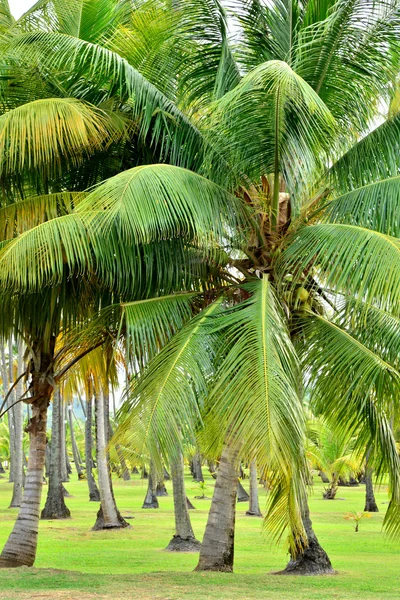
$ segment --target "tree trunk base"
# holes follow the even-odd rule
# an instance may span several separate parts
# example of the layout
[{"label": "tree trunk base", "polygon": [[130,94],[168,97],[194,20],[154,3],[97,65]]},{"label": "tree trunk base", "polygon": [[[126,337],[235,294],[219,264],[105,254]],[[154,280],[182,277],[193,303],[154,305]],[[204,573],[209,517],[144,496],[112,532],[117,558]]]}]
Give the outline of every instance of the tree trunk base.
[{"label": "tree trunk base", "polygon": [[72,497],[72,496],[64,486],[62,484],[62,493],[64,497]]},{"label": "tree trunk base", "polygon": [[168,496],[168,493],[166,487],[164,483],[158,483],[156,487],[156,490],[155,495],[158,497],[163,497]]},{"label": "tree trunk base", "polygon": [[5,569],[16,568],[27,567],[26,563],[17,561],[15,560],[0,558],[0,569]]},{"label": "tree trunk base", "polygon": [[185,539],[180,537],[181,536],[174,535],[168,545],[165,549],[165,551],[176,552],[199,552],[201,547],[201,543],[194,538],[189,538]]},{"label": "tree trunk base", "polygon": [[371,512],[378,513],[379,511],[379,509],[375,501],[371,501],[373,502],[366,502],[364,509],[364,512]]},{"label": "tree trunk base", "polygon": [[100,496],[100,494],[98,490],[95,490],[89,494],[89,501],[92,502],[99,502],[101,501]]},{"label": "tree trunk base", "polygon": [[126,522],[124,518],[120,514],[117,510],[118,524],[109,525],[105,523],[102,509],[101,506],[97,514],[97,518],[95,523],[93,527],[92,526],[92,531],[107,530],[114,529],[127,528],[131,528],[130,524]]},{"label": "tree trunk base", "polygon": [[191,502],[187,496],[186,497],[186,502],[188,510],[195,510],[196,508]]},{"label": "tree trunk base", "polygon": [[335,574],[336,572],[332,567],[330,560],[326,553],[316,540],[309,540],[309,545],[295,560],[290,560],[285,569],[273,574],[280,575],[300,575],[307,576]]},{"label": "tree trunk base", "polygon": [[248,516],[263,517],[262,513],[260,512],[255,512],[248,510],[250,511],[246,511],[245,515]]},{"label": "tree trunk base", "polygon": [[71,518],[71,514],[69,508],[65,506],[56,506],[44,507],[41,513],[40,520],[49,520],[66,519]]}]

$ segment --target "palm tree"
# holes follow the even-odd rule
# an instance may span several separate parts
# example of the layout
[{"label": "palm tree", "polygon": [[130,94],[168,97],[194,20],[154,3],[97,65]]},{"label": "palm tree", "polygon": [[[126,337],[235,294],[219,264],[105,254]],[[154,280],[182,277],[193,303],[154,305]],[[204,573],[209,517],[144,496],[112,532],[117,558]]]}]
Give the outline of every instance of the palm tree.
[{"label": "palm tree", "polygon": [[[124,309],[126,339],[135,348],[131,362],[143,375],[132,382],[129,423],[135,444],[153,455],[173,456],[182,431],[191,440],[201,420],[207,423],[209,445],[224,442],[220,468],[198,568],[232,570],[234,550],[234,510],[239,456],[249,456],[272,475],[266,523],[279,537],[289,528],[292,572],[321,572],[321,556],[307,509],[301,371],[312,389],[312,402],[325,417],[365,447],[372,443],[390,477],[392,498],[385,521],[390,533],[398,532],[400,495],[399,462],[389,416],[398,388],[398,323],[400,255],[398,214],[399,120],[397,114],[377,128],[373,125],[397,71],[399,2],[363,2],[355,0],[262,3],[255,0],[238,3],[235,17],[241,32],[239,48],[232,52],[227,34],[226,17],[219,3],[194,1],[171,12],[170,30],[156,38],[161,47],[179,41],[158,75],[154,66],[161,53],[154,48],[139,67],[130,35],[120,38],[126,24],[123,15],[110,36],[104,33],[117,4],[101,2],[105,17],[93,29],[68,32],[57,2],[56,30],[42,30],[42,2],[26,18],[29,28],[16,30],[6,48],[12,58],[38,64],[54,76],[62,64],[63,90],[84,100],[122,98],[117,106],[137,122],[135,140],[142,144],[135,158],[159,159],[181,166],[147,165],[123,171],[105,181],[71,207],[72,214],[50,219],[6,244],[0,255],[0,278],[3,288],[18,296],[36,288],[59,285],[66,267],[71,281],[79,276],[89,283],[93,273],[115,296],[132,300],[129,310]],[[34,146],[32,141],[22,157],[7,147],[5,174],[28,166]],[[157,5],[150,3],[132,14],[135,35]],[[191,308],[182,316],[182,306],[170,292],[190,291]],[[53,162],[48,146],[34,157],[38,164]],[[18,115],[32,118],[32,108],[14,108]],[[82,178],[87,183],[91,162],[83,161]],[[72,135],[64,147],[82,148]],[[38,247],[47,261],[38,265]],[[65,187],[73,179],[67,169]],[[175,59],[186,66],[179,73]],[[167,18],[162,4],[157,15]],[[214,528],[220,514],[222,527]]]}]

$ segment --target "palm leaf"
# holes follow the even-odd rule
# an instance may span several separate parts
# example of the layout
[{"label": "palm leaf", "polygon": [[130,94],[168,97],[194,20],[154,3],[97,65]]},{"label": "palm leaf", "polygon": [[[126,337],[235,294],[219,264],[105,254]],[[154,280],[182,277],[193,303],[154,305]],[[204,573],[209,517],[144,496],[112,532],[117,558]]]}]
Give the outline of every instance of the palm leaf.
[{"label": "palm leaf", "polygon": [[138,382],[133,382],[128,397],[121,410],[122,422],[115,434],[142,454],[145,446],[155,459],[161,454],[166,457],[175,455],[177,445],[182,441],[181,431],[185,431],[185,438],[195,444],[195,428],[201,421],[200,406],[208,390],[208,380],[212,372],[216,335],[208,332],[208,321],[221,310],[220,302],[216,302],[211,304],[179,331],[155,357],[150,363]]},{"label": "palm leaf", "polygon": [[302,350],[302,358],[308,373],[312,404],[317,413],[323,414],[328,422],[349,435],[353,434],[357,436],[356,450],[372,446],[378,451],[380,461],[379,470],[385,470],[389,472],[392,494],[391,509],[384,520],[389,533],[399,533],[400,491],[400,460],[390,422],[392,405],[400,390],[400,373],[390,364],[344,329],[320,316],[310,315],[303,323],[302,329],[305,340]]},{"label": "palm leaf", "polygon": [[387,235],[357,226],[344,224],[329,224],[325,223],[303,227],[292,236],[291,242],[283,255],[280,265],[283,274],[290,272],[297,278],[302,272],[313,273],[319,279],[338,292],[347,295],[354,295],[358,298],[386,309],[397,315],[400,307],[400,240]]},{"label": "palm leaf", "polygon": [[214,379],[214,385],[208,402],[222,431],[222,427],[232,438],[232,443],[240,443],[243,453],[254,457],[261,469],[271,470],[272,493],[269,499],[269,512],[265,522],[279,537],[290,523],[293,536],[301,538],[302,527],[299,518],[299,507],[304,491],[303,475],[305,471],[304,458],[302,451],[304,439],[304,425],[303,412],[299,394],[299,369],[297,358],[280,308],[271,283],[265,277],[261,280],[246,285],[244,290],[253,294],[248,300],[218,315],[210,325],[213,331],[219,332],[223,339],[226,356],[222,358]]},{"label": "palm leaf", "polygon": [[63,160],[73,166],[78,164],[88,155],[105,147],[116,136],[116,131],[105,113],[90,105],[72,98],[48,98],[31,102],[18,107],[0,116],[0,172],[8,174],[20,171],[40,169],[46,171],[59,172]]}]

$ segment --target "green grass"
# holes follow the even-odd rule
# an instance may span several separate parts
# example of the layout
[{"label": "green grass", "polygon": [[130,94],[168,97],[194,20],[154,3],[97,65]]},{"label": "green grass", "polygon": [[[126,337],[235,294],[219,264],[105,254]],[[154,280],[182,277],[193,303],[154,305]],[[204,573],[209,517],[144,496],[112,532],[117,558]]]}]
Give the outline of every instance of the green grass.
[{"label": "green grass", "polygon": [[[1,600],[22,599],[66,599],[71,600],[107,599],[162,600],[195,599],[242,600],[267,598],[271,600],[302,600],[333,599],[394,600],[400,597],[399,582],[400,544],[388,542],[381,530],[387,492],[384,486],[376,494],[381,513],[360,522],[360,532],[355,534],[352,522],[344,520],[345,512],[363,509],[365,488],[340,488],[338,495],[346,500],[324,501],[321,497],[322,484],[316,482],[310,504],[316,532],[338,572],[336,576],[314,577],[279,577],[269,574],[284,567],[287,559],[284,548],[276,548],[262,532],[261,519],[243,516],[248,505],[241,503],[237,506],[235,574],[193,573],[198,556],[163,552],[174,532],[171,483],[166,483],[171,496],[159,499],[160,510],[141,510],[147,484],[136,478],[131,482],[115,481],[115,493],[122,515],[134,515],[131,529],[106,532],[91,532],[98,505],[87,501],[87,483],[74,481],[66,485],[73,497],[66,500],[73,517],[68,521],[41,521],[36,565],[34,569],[24,568],[0,571],[0,596]],[[3,479],[0,483],[0,545],[4,544],[11,529],[17,510],[7,508],[11,495],[11,485]],[[193,499],[200,492],[188,478],[186,492],[198,510],[190,512],[196,536],[202,538],[210,501]],[[212,496],[212,483],[210,479],[207,494]]]}]

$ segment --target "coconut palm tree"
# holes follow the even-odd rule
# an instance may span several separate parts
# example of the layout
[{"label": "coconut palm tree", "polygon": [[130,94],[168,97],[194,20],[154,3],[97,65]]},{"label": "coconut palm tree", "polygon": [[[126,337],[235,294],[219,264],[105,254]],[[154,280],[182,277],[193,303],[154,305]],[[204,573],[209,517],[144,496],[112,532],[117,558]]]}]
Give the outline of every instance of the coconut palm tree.
[{"label": "coconut palm tree", "polygon": [[[232,570],[234,551],[234,510],[239,456],[249,456],[272,475],[266,524],[279,536],[289,529],[292,572],[322,572],[320,551],[311,527],[305,495],[306,472],[301,372],[305,373],[319,411],[350,435],[356,431],[362,448],[372,443],[391,479],[392,500],[385,520],[390,533],[398,533],[400,495],[399,462],[389,416],[399,386],[398,353],[399,262],[398,183],[400,118],[396,115],[376,128],[379,104],[387,97],[398,66],[399,3],[355,0],[263,3],[256,1],[238,3],[235,18],[241,33],[236,52],[230,48],[224,11],[218,2],[177,3],[158,40],[162,45],[179,41],[158,75],[154,66],[159,55],[152,43],[140,70],[132,41],[156,5],[150,2],[136,14],[132,37],[119,35],[127,26],[123,15],[110,36],[104,34],[117,3],[101,2],[105,18],[86,30],[54,3],[54,25],[42,27],[45,3],[38,3],[4,47],[8,57],[34,64],[55,77],[62,64],[62,89],[99,120],[108,121],[81,101],[118,99],[118,108],[135,122],[136,158],[144,156],[174,163],[133,167],[114,175],[74,204],[72,214],[51,218],[6,244],[0,255],[0,278],[3,289],[15,298],[39,288],[55,290],[67,268],[70,282],[80,277],[90,285],[93,275],[119,299],[132,299],[127,311],[124,303],[125,335],[135,349],[131,361],[142,374],[132,385],[129,422],[136,445],[172,457],[182,436],[193,440],[200,420],[207,422],[209,445],[224,440],[214,496],[198,569]],[[31,167],[54,162],[46,139],[41,152],[33,151],[37,143],[13,125],[12,145],[3,150],[5,175]],[[74,157],[82,145],[71,135],[64,151]],[[24,105],[9,112],[33,119],[32,109]],[[190,304],[172,295],[171,291],[189,291]],[[92,163],[84,161],[82,178],[85,182]],[[175,61],[187,58],[180,73]],[[27,153],[16,154],[22,139]],[[67,189],[72,178],[68,169],[64,181]],[[38,247],[46,260],[38,264]],[[20,214],[15,206],[12,221]]]}]

